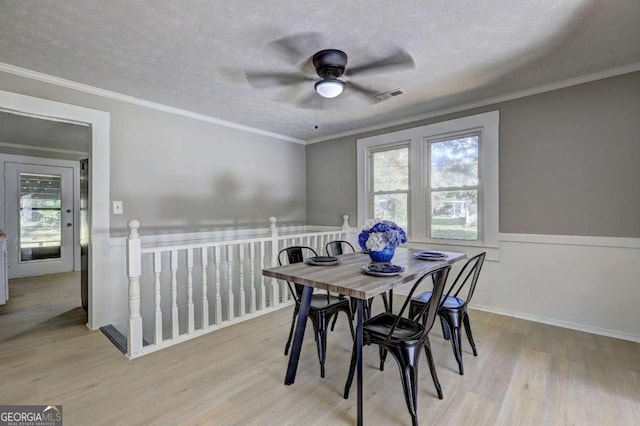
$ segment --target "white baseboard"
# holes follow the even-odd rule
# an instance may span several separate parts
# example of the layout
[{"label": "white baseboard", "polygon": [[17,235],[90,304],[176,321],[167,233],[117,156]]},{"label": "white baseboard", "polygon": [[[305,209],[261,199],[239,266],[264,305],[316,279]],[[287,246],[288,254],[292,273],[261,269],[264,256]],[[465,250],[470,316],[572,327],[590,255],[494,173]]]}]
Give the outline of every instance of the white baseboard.
[{"label": "white baseboard", "polygon": [[640,335],[628,333],[580,324],[548,318],[540,316],[517,312],[480,305],[471,304],[468,308],[477,310],[526,320],[565,328],[620,339],[640,343]]}]

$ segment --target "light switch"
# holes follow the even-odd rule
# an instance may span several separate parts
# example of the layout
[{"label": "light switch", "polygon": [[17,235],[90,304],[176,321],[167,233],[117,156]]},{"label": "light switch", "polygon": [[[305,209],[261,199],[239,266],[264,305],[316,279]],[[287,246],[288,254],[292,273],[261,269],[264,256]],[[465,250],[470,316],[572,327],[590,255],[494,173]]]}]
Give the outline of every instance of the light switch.
[{"label": "light switch", "polygon": [[113,214],[123,214],[123,202],[121,201],[113,201]]}]

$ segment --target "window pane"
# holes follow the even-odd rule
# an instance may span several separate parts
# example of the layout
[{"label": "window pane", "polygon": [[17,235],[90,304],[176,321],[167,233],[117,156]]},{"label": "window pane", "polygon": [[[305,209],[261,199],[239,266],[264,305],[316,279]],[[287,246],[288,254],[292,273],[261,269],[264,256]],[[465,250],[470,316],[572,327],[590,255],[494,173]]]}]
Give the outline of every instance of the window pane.
[{"label": "window pane", "polygon": [[478,217],[477,204],[477,190],[467,190],[465,191],[435,191],[431,193],[432,216],[431,217],[431,238],[453,239],[464,240],[478,240],[478,228],[477,221]]},{"label": "window pane", "polygon": [[399,194],[378,194],[374,195],[374,215],[375,219],[386,220],[390,220],[394,222],[405,230],[408,230],[407,197],[407,193],[401,193]]},{"label": "window pane", "polygon": [[409,151],[408,147],[376,152],[372,153],[373,175],[373,192],[388,191],[409,190],[409,165],[408,163]]},{"label": "window pane", "polygon": [[478,135],[431,143],[431,188],[474,186],[478,186]]},{"label": "window pane", "polygon": [[20,260],[25,261],[54,258],[59,258],[61,254],[61,177],[54,175],[46,175],[26,173],[21,173],[19,178],[20,226]]}]

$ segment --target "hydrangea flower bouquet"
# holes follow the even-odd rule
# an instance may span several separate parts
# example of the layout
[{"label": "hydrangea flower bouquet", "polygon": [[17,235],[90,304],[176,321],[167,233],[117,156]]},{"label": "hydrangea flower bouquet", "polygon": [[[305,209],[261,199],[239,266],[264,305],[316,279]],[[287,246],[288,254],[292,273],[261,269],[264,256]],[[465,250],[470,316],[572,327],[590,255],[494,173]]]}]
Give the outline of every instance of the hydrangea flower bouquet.
[{"label": "hydrangea flower bouquet", "polygon": [[393,256],[395,248],[402,244],[407,242],[407,237],[405,231],[395,223],[391,221],[385,220],[379,221],[369,220],[365,222],[362,230],[358,236],[358,243],[363,250],[368,250],[371,257],[374,262],[389,262]]}]

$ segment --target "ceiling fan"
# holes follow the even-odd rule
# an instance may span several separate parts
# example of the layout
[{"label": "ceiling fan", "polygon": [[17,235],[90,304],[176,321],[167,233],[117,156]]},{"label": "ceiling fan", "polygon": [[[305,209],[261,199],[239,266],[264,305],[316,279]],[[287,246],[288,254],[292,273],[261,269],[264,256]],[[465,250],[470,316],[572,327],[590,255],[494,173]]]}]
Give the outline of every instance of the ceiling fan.
[{"label": "ceiling fan", "polygon": [[[373,97],[381,92],[352,81],[354,77],[413,68],[415,64],[412,56],[402,49],[398,49],[392,54],[375,61],[353,67],[347,68],[348,56],[344,51],[336,49],[324,49],[315,53],[308,59],[309,44],[317,44],[319,33],[303,33],[274,41],[270,44],[288,56],[290,60],[298,63],[302,62],[299,72],[246,72],[245,75],[252,87],[261,88],[279,86],[291,86],[313,83],[314,91],[323,98],[334,98],[340,95],[345,89],[362,95],[372,101],[377,100]],[[298,103],[299,107],[311,106],[309,101],[316,95],[312,94],[311,99],[307,98]],[[317,77],[311,74],[311,63]]]}]

